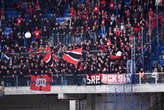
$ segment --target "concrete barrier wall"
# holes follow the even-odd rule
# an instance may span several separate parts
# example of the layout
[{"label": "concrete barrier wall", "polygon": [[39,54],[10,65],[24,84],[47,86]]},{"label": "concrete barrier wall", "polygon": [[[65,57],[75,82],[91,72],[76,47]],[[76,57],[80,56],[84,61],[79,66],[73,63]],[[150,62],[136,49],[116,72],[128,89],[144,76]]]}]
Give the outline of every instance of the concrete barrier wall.
[{"label": "concrete barrier wall", "polygon": [[139,84],[137,85],[133,85],[132,87],[129,85],[108,85],[92,86],[53,86],[51,87],[51,91],[49,92],[38,91],[34,91],[30,90],[30,87],[5,87],[4,90],[4,94],[7,95],[15,95],[32,94],[61,94],[59,93],[66,94],[87,94],[104,93],[115,93],[115,91],[116,89],[118,93],[124,93],[122,92],[128,93],[132,92],[131,91],[135,93],[145,93],[150,92],[148,93],[157,92],[164,92],[164,84],[143,84],[139,85]]},{"label": "concrete barrier wall", "polygon": [[[130,94],[128,94],[124,96],[123,94],[119,94],[115,97],[114,95],[110,94],[106,94],[101,97],[99,96],[96,97],[95,106],[96,104],[95,110],[147,110],[149,107],[149,102],[148,97],[135,96],[131,97]],[[140,109],[140,106],[142,106],[142,109]],[[130,109],[133,108],[135,109]],[[115,99],[116,97],[116,101]],[[102,100],[104,101],[101,101]]]},{"label": "concrete barrier wall", "polygon": [[138,95],[133,95],[135,96],[131,97],[130,94],[126,94],[124,97],[123,94],[117,94],[117,96],[114,96],[114,94],[102,94],[96,95],[98,94],[91,94],[93,95],[88,95],[86,100],[83,100],[79,103],[81,104],[80,107],[76,107],[81,109],[76,109],[78,110],[148,110],[150,107],[150,101],[149,97],[150,98],[148,94],[146,95],[147,94],[141,95],[142,94]]},{"label": "concrete barrier wall", "polygon": [[151,98],[149,98],[153,95],[150,93],[140,94],[142,93],[137,94],[133,94],[133,96],[130,95],[132,94],[123,94],[117,93],[119,94],[81,94],[86,96],[84,99],[76,100],[76,104],[74,103],[70,103],[70,100],[66,99],[57,99],[57,95],[13,95],[6,96],[0,97],[0,110],[75,110],[75,104],[76,106],[76,110],[133,110],[147,110],[150,108],[151,104]]},{"label": "concrete barrier wall", "polygon": [[[164,92],[164,85],[162,84],[143,84],[139,85],[134,85],[131,89],[131,86],[127,85],[126,86],[116,85],[91,86],[52,86],[51,92],[31,91],[29,87],[18,87],[20,88],[13,87],[9,87],[5,88],[5,95],[7,96],[1,97],[0,98],[0,110],[70,110],[69,107],[69,99],[77,100],[77,101],[81,100],[76,110],[124,110],[122,109],[129,110],[133,110],[130,108],[134,108],[134,110],[148,110],[152,104],[153,100],[153,99],[149,98],[151,97],[153,93]],[[131,94],[131,90],[133,90],[132,93],[134,95],[132,98]],[[79,95],[81,96],[84,95],[84,100],[82,96],[79,100]],[[59,94],[61,94],[62,98],[61,96],[59,100]],[[115,97],[115,92],[117,93],[116,95]]]},{"label": "concrete barrier wall", "polygon": [[59,100],[57,99],[57,95],[30,95],[22,96],[24,95],[19,95],[17,96],[6,96],[0,97],[0,110],[69,110],[69,101],[67,100]]}]

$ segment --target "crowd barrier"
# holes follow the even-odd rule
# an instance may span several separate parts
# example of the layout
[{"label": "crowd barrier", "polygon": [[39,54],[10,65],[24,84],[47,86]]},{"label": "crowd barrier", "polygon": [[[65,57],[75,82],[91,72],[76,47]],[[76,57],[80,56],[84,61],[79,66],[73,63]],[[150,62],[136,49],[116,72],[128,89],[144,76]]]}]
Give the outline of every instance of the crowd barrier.
[{"label": "crowd barrier", "polygon": [[[154,72],[152,73],[146,73],[142,74],[138,73],[132,74],[128,73],[130,74],[55,74],[48,77],[51,77],[51,85],[54,86],[60,86],[58,85],[66,86],[77,85],[81,86],[90,85],[94,86],[95,85],[103,85],[120,84],[157,84],[164,83],[164,72],[160,72],[156,73]],[[17,76],[6,76],[1,79],[4,81],[4,86],[7,87],[11,87],[30,86],[31,82],[31,76],[21,76],[15,75]]]}]

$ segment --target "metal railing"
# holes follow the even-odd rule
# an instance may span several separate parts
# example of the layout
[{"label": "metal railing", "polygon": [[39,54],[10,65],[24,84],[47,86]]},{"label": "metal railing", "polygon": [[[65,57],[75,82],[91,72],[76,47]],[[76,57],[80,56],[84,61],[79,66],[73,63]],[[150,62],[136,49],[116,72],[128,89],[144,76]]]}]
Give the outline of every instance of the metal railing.
[{"label": "metal railing", "polygon": [[151,73],[144,73],[143,77],[141,73],[139,73],[135,74],[135,84],[157,84],[164,83],[164,72],[155,72]]},{"label": "metal railing", "polygon": [[[75,74],[77,75],[73,74],[55,74],[52,76],[52,80],[51,85],[56,86],[60,85],[64,86],[77,85],[87,85],[86,80],[87,82],[86,75],[87,74]],[[131,77],[131,83],[134,84],[159,84],[164,83],[164,72],[160,72],[156,73],[155,72],[153,73],[144,73],[144,75],[143,75],[139,73],[133,74],[129,74]],[[26,86],[30,86],[31,78],[30,76],[24,76],[22,77],[17,75],[15,76],[6,76],[2,78],[4,81],[5,88],[6,87],[12,87],[10,86],[15,87]],[[107,84],[110,85],[112,84]],[[129,84],[128,82],[127,84]],[[103,85],[102,83],[101,85]],[[107,85],[106,83],[105,85]]]},{"label": "metal railing", "polygon": [[[52,80],[51,85],[84,85],[86,84],[85,75],[86,74],[79,74],[75,75],[71,74],[56,74],[52,76]],[[30,75],[22,76],[17,75],[15,76],[3,76],[5,77],[1,78],[2,82],[3,80],[4,82],[5,87],[15,87],[26,86],[30,86],[31,81],[31,77]]]}]

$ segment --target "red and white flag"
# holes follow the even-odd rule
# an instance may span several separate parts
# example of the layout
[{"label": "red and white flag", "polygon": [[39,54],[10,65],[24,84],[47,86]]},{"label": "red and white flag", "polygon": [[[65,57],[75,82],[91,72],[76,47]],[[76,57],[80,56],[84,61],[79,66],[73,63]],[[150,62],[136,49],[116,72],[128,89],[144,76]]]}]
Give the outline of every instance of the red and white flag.
[{"label": "red and white flag", "polygon": [[64,55],[62,57],[66,62],[74,64],[76,66],[77,66],[81,56],[82,56],[82,48],[77,48],[79,49],[75,49],[70,51],[66,51]]},{"label": "red and white flag", "polygon": [[43,62],[48,63],[52,65],[54,60],[55,61],[56,61],[56,57],[55,54],[51,54],[54,52],[52,51],[48,53],[47,53],[43,60]]}]

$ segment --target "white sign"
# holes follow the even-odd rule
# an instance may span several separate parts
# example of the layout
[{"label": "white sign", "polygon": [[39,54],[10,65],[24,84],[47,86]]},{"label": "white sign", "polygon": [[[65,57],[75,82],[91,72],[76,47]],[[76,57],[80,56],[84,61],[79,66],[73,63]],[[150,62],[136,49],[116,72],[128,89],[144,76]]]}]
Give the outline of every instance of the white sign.
[{"label": "white sign", "polygon": [[46,86],[46,79],[42,78],[38,78],[36,81],[36,86],[38,87],[42,86]]}]

